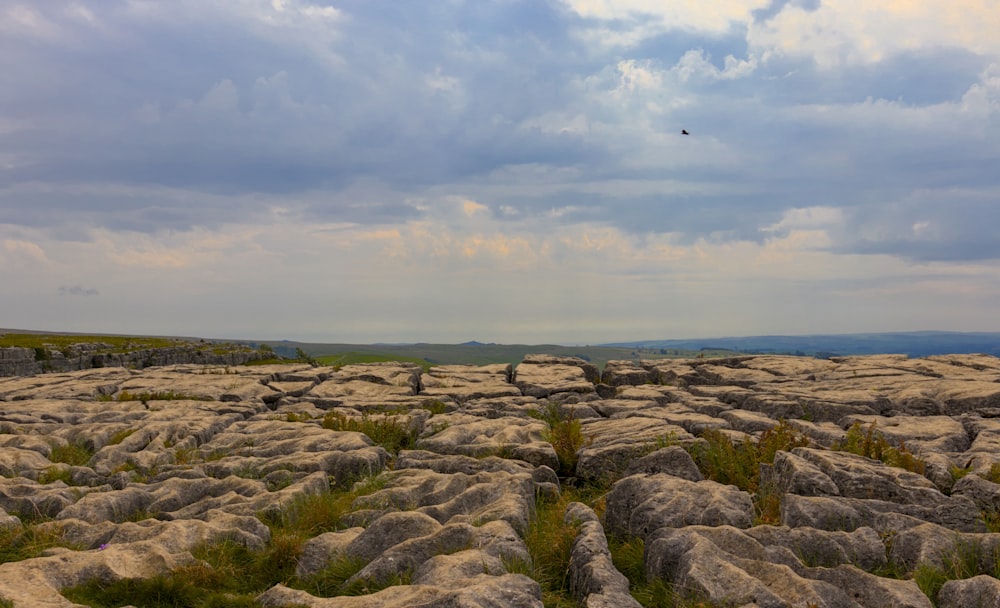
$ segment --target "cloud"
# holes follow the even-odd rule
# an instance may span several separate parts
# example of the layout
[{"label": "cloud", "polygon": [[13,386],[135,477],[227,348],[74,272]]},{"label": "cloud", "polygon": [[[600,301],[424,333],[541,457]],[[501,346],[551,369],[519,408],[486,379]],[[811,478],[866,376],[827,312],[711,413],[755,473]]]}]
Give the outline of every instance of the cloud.
[{"label": "cloud", "polygon": [[72,286],[59,286],[58,291],[59,295],[63,296],[67,295],[72,296],[96,296],[100,295],[99,291],[95,288],[88,288],[78,285],[74,285]]},{"label": "cloud", "polygon": [[[256,327],[254,319],[276,317],[258,298],[263,285],[297,293],[294,314],[281,312],[282,326],[308,335],[312,320],[329,318],[330,333],[346,324],[390,340],[417,327],[455,329],[476,321],[537,337],[548,323],[570,336],[572,327],[660,328],[665,314],[653,303],[672,302],[676,328],[720,332],[698,312],[738,327],[781,327],[773,302],[794,302],[801,327],[819,317],[846,328],[863,313],[849,298],[868,298],[865,310],[898,308],[910,281],[929,293],[920,318],[935,320],[936,289],[955,282],[978,298],[997,293],[995,232],[1000,206],[1000,55],[990,3],[736,2],[561,1],[374,4],[252,0],[227,3],[57,0],[44,3],[14,2],[0,10],[0,175],[0,277],[20,290],[0,296],[0,308],[28,320],[80,315],[77,323],[108,323],[94,302],[120,302],[129,310],[152,311],[134,324],[204,319],[204,328]],[[44,298],[54,286],[100,285],[102,298]],[[747,295],[745,311],[722,305],[735,289]],[[529,313],[516,303],[526,292],[544,299]],[[894,322],[891,313],[874,315],[864,323]]]},{"label": "cloud", "polygon": [[793,2],[786,3],[778,13],[763,21],[753,23],[748,34],[749,45],[759,53],[807,57],[825,69],[845,64],[880,62],[894,54],[926,48],[963,48],[975,53],[995,56],[1000,54],[1000,43],[994,33],[1000,28],[1000,12],[993,0],[979,0],[957,3],[908,0],[890,3],[872,3],[861,0],[825,0],[816,6],[806,6]]}]

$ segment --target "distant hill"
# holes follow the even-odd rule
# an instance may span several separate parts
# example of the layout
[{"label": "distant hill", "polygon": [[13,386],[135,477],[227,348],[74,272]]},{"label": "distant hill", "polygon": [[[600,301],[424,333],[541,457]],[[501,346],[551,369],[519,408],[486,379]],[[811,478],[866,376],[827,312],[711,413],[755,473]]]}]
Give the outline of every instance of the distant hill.
[{"label": "distant hill", "polygon": [[903,354],[913,357],[946,354],[979,353],[1000,356],[1000,332],[958,332],[922,331],[916,332],[868,333],[831,335],[775,336],[757,336],[677,340],[654,340],[605,344],[600,346],[624,348],[697,350],[704,349],[730,350],[750,354],[767,353],[805,355],[823,357],[842,355]]}]

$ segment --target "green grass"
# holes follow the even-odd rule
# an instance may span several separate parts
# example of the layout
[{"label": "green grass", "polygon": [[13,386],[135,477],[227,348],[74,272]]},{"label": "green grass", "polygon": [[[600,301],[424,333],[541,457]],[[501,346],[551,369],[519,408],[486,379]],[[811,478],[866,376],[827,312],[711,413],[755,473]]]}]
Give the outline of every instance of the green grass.
[{"label": "green grass", "polygon": [[612,538],[608,540],[614,566],[630,580],[630,594],[645,608],[708,608],[714,605],[691,594],[682,593],[669,583],[659,578],[647,579],[644,562],[644,541],[638,537],[631,537],[627,539]]},{"label": "green grass", "polygon": [[364,414],[360,417],[351,417],[339,412],[330,411],[326,414],[322,421],[323,428],[338,431],[351,431],[364,433],[377,445],[381,446],[394,455],[398,455],[400,450],[411,448],[416,443],[417,435],[416,429],[410,428],[409,421],[401,419],[396,416],[378,414],[374,415]]},{"label": "green grass", "polygon": [[986,480],[996,484],[1000,484],[1000,463],[992,463],[990,469],[982,476]]},{"label": "green grass", "polygon": [[65,540],[60,533],[33,525],[26,525],[18,528],[8,527],[0,528],[0,564],[25,560],[40,556],[45,550],[56,547],[64,547],[72,549],[79,549],[81,548]]},{"label": "green grass", "polygon": [[83,442],[78,440],[64,445],[52,445],[52,448],[49,460],[55,463],[64,463],[73,466],[86,466],[95,453],[95,450]]},{"label": "green grass", "polygon": [[136,432],[136,429],[124,429],[115,433],[110,437],[108,441],[108,445],[117,445]]},{"label": "green grass", "polygon": [[559,462],[558,474],[563,477],[572,477],[575,473],[576,465],[579,459],[578,451],[593,441],[582,433],[582,423],[571,414],[565,416],[561,413],[558,403],[546,403],[542,409],[529,411],[529,415],[545,422],[549,427],[544,434],[544,439],[552,444]]},{"label": "green grass", "polygon": [[[305,541],[319,534],[344,528],[343,517],[349,513],[356,498],[384,487],[385,478],[364,478],[347,489],[335,489],[320,494],[299,497],[279,511],[262,512],[258,516],[271,529],[271,539],[262,550],[254,550],[230,540],[196,548],[192,553],[197,561],[164,575],[147,579],[128,579],[110,582],[96,579],[62,592],[70,601],[98,608],[108,608],[131,604],[140,608],[180,607],[193,608],[238,608],[259,606],[253,598],[279,582],[309,591],[321,590],[331,595],[341,595],[370,593],[384,586],[409,582],[403,575],[379,584],[363,581],[344,583],[365,564],[332,564],[331,568],[302,581],[294,575]],[[0,539],[0,546],[11,545]],[[19,554],[16,559],[26,558]]]},{"label": "green grass", "polygon": [[558,499],[553,501],[540,500],[536,501],[536,517],[531,523],[524,537],[532,563],[512,562],[505,564],[508,571],[527,575],[538,582],[542,591],[543,603],[546,608],[576,608],[577,604],[571,595],[569,589],[569,562],[573,543],[578,531],[578,526],[565,523],[563,519],[566,507],[580,498],[572,490],[566,489]]},{"label": "green grass", "polygon": [[880,461],[886,464],[923,475],[925,471],[925,462],[917,457],[901,442],[898,447],[892,445],[876,427],[876,423],[872,422],[866,429],[860,422],[855,422],[848,431],[844,439],[833,446],[834,450],[843,451]]},{"label": "green grass", "polygon": [[728,485],[733,485],[753,495],[758,524],[776,524],[779,520],[780,491],[771,487],[761,487],[760,464],[772,464],[777,451],[786,451],[810,445],[808,438],[796,432],[783,420],[778,425],[764,432],[756,442],[748,440],[736,444],[725,434],[715,430],[707,430],[700,435],[708,444],[692,444],[688,449],[705,478]]},{"label": "green grass", "polygon": [[939,592],[944,583],[950,580],[966,579],[982,574],[1000,579],[1000,550],[996,550],[988,556],[980,543],[957,538],[951,550],[942,555],[941,564],[920,563],[913,572],[913,579],[924,593],[937,606]]},{"label": "green grass", "polygon": [[18,347],[39,349],[52,348],[56,350],[61,350],[77,344],[88,343],[99,343],[108,344],[110,348],[100,352],[128,352],[145,349],[174,347],[191,343],[183,340],[166,338],[120,336],[82,335],[47,334],[48,333],[28,334],[9,333],[0,335],[0,347]]},{"label": "green grass", "polygon": [[72,477],[70,472],[68,469],[51,466],[46,469],[42,474],[40,474],[37,480],[39,484],[47,484],[60,481],[68,485],[72,485]]}]

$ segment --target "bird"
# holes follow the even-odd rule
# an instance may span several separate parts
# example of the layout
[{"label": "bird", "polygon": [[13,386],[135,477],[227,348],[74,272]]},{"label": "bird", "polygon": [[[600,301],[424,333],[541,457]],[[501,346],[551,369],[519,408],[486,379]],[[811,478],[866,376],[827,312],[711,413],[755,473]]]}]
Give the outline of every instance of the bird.
[{"label": "bird", "polygon": [[686,129],[682,129],[681,134],[685,135],[689,135],[690,134]]}]

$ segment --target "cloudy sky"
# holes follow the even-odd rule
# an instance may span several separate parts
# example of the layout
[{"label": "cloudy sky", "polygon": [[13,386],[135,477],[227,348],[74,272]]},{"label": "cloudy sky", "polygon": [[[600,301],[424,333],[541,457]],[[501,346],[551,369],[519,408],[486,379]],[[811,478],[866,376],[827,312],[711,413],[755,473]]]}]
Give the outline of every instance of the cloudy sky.
[{"label": "cloudy sky", "polygon": [[3,0],[0,17],[0,328],[358,342],[467,341],[589,343],[633,339],[908,330],[1000,331],[1000,0],[392,0]]}]

